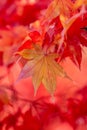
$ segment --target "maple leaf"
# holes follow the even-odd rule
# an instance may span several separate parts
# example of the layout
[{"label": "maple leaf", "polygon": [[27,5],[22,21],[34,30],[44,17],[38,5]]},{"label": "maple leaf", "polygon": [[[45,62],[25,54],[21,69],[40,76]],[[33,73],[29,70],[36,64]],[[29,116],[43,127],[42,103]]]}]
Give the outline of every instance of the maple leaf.
[{"label": "maple leaf", "polygon": [[34,31],[32,32],[31,32],[28,34],[30,38],[31,38],[33,43],[40,42],[41,40],[41,36],[39,32],[38,31]]},{"label": "maple leaf", "polygon": [[26,36],[25,40],[24,40],[22,45],[18,48],[18,52],[23,50],[26,49],[32,49],[33,48],[33,44],[41,44],[42,38],[39,32],[37,31],[32,31],[34,32],[30,32],[29,31],[28,36]]},{"label": "maple leaf", "polygon": [[68,26],[65,27],[66,29],[64,36],[64,40],[62,44],[61,51],[62,49],[62,53],[60,53],[61,57],[60,59],[63,59],[68,56],[78,67],[79,65],[79,69],[80,68],[82,57],[82,46],[87,46],[87,29],[86,31],[87,23],[87,13],[85,13],[81,15],[77,15],[70,19],[72,20],[68,21],[70,22]]},{"label": "maple leaf", "polygon": [[67,77],[67,75],[63,69],[55,60],[58,56],[58,55],[54,53],[50,53],[48,54],[44,53],[40,47],[36,46],[35,47],[33,50],[24,50],[21,52],[18,53],[24,58],[28,60],[29,60],[25,65],[20,74],[18,78],[18,80],[23,79],[21,78],[26,78],[30,76],[32,76],[33,83],[35,91],[36,94],[36,92],[42,82],[43,84],[50,93],[53,94],[55,92],[56,86],[56,80],[57,76],[66,77]]},{"label": "maple leaf", "polygon": [[60,14],[64,15],[65,16],[69,16],[71,11],[72,11],[73,5],[72,1],[70,0],[56,0],[58,3],[58,7]]},{"label": "maple leaf", "polygon": [[49,6],[47,10],[45,15],[44,20],[49,20],[47,21],[51,20],[59,15],[62,15],[66,17],[70,17],[71,11],[72,13],[73,6],[73,2],[70,0],[53,0]]},{"label": "maple leaf", "polygon": [[[62,60],[67,57],[68,57],[72,60],[74,64],[78,66],[80,68],[81,67],[82,53],[80,45],[79,45],[73,40],[75,42],[74,45],[70,43],[73,43],[70,41],[66,41],[71,45],[66,45],[62,53],[60,54],[61,56],[60,60]],[[76,45],[75,46],[75,44],[76,44]]]},{"label": "maple leaf", "polygon": [[76,0],[73,7],[74,9],[78,9],[80,7],[84,5],[87,5],[87,0]]}]

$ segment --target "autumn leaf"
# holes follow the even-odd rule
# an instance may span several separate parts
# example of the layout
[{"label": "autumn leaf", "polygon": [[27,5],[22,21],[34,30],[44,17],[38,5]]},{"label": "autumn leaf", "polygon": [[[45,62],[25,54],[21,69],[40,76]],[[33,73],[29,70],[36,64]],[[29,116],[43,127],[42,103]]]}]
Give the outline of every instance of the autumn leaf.
[{"label": "autumn leaf", "polygon": [[48,8],[45,15],[44,19],[47,20],[51,20],[59,15],[62,15],[66,17],[70,17],[70,15],[73,9],[73,2],[70,0],[53,0],[53,3],[52,1]]},{"label": "autumn leaf", "polygon": [[76,17],[72,17],[75,19],[71,19],[69,25],[66,26],[66,31],[64,37],[64,44],[63,42],[62,47],[61,49],[63,50],[61,54],[59,55],[61,55],[61,59],[64,59],[66,57],[70,57],[70,58],[79,68],[81,67],[82,55],[82,46],[86,46],[87,48],[87,33],[86,29],[87,23],[87,13],[82,14],[84,15],[77,15]]},{"label": "autumn leaf", "polygon": [[35,93],[36,93],[41,83],[43,83],[43,84],[48,91],[52,94],[54,93],[57,85],[56,84],[56,80],[57,76],[66,77],[67,77],[67,75],[63,69],[55,60],[58,56],[57,54],[53,53],[45,54],[42,50],[41,48],[36,46],[34,50],[22,50],[24,51],[20,52],[20,55],[24,58],[28,60],[28,62],[26,63],[19,76],[18,79],[19,80],[23,78],[28,78],[26,77],[32,76],[33,83],[35,91]]},{"label": "autumn leaf", "polygon": [[33,44],[41,44],[42,42],[42,38],[39,32],[35,31],[31,31],[33,32],[29,32],[27,36],[25,38],[22,45],[18,48],[18,52],[23,50],[26,49],[32,49],[33,48]]},{"label": "autumn leaf", "polygon": [[32,32],[31,32],[28,34],[30,38],[31,38],[33,43],[35,43],[41,41],[41,36],[39,32],[38,31],[34,31]]},{"label": "autumn leaf", "polygon": [[73,40],[74,44],[73,45],[71,41],[66,41],[71,45],[66,45],[64,49],[62,54],[60,54],[61,56],[60,60],[62,60],[66,58],[67,57],[69,57],[72,61],[77,67],[81,68],[82,54],[80,45],[76,44],[78,43],[74,41],[76,40]]},{"label": "autumn leaf", "polygon": [[26,40],[19,48],[18,51],[22,51],[25,47],[25,49],[29,49],[32,48],[32,43],[31,39]]},{"label": "autumn leaf", "polygon": [[71,0],[56,0],[58,3],[58,7],[60,14],[65,16],[69,16],[71,11],[72,11],[73,7],[73,4]]},{"label": "autumn leaf", "polygon": [[83,5],[87,5],[87,0],[76,0],[74,4],[74,7],[72,8],[77,9],[83,6]]}]

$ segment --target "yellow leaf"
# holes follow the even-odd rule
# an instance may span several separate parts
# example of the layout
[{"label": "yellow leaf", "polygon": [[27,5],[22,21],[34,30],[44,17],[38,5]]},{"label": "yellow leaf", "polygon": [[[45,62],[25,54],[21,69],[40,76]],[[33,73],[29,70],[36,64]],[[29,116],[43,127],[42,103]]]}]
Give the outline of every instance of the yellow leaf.
[{"label": "yellow leaf", "polygon": [[[25,53],[27,51],[28,56],[23,53],[22,52],[22,56],[23,56],[28,59],[28,61],[22,70],[19,76],[19,79],[25,78],[31,76],[32,76],[33,83],[35,92],[35,95],[41,83],[43,83],[43,84],[48,91],[49,93],[53,94],[55,92],[56,86],[56,82],[57,76],[66,77],[68,77],[64,70],[63,69],[55,60],[58,56],[57,54],[53,53],[45,54],[43,50],[39,47],[38,49],[37,45],[34,50],[29,51],[29,54],[27,49],[26,51],[25,49]],[[28,58],[33,57],[30,59]]]},{"label": "yellow leaf", "polygon": [[56,0],[58,3],[58,7],[60,14],[64,15],[65,16],[69,16],[73,8],[73,4],[71,0]]},{"label": "yellow leaf", "polygon": [[78,9],[79,8],[83,5],[87,5],[87,0],[76,0],[75,4],[74,5],[74,9]]},{"label": "yellow leaf", "polygon": [[44,19],[47,20],[51,20],[57,16],[61,14],[62,15],[66,18],[65,19],[68,17],[70,17],[71,12],[72,14],[73,8],[73,2],[70,0],[53,0],[49,6],[46,12]]}]

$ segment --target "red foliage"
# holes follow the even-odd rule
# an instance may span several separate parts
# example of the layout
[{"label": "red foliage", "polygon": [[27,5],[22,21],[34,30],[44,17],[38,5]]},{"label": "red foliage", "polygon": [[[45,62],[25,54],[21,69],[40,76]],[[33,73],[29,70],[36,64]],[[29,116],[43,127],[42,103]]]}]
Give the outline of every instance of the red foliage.
[{"label": "red foliage", "polygon": [[[73,130],[86,130],[87,124],[87,86],[83,87],[84,88],[77,90],[77,88],[72,96],[71,94],[68,98],[64,97],[64,105],[59,100],[59,96],[55,94],[47,97],[38,98],[38,95],[35,96],[30,92],[34,90],[30,90],[29,91],[31,99],[26,99],[27,94],[25,92],[26,90],[28,94],[28,87],[30,88],[32,85],[28,85],[27,80],[18,81],[24,77],[32,76],[33,82],[36,86],[35,90],[37,90],[42,83],[46,85],[45,88],[53,94],[56,86],[56,80],[57,76],[59,76],[67,78],[74,82],[67,74],[66,73],[62,66],[64,60],[69,57],[75,65],[81,69],[82,58],[83,54],[83,48],[87,46],[87,4],[86,0],[83,1],[79,0],[43,0],[45,1],[37,0],[33,1],[29,0],[4,0],[0,2],[0,130],[7,130],[11,129],[18,130],[40,130],[51,129],[46,126],[51,126],[52,123],[57,125],[65,123],[69,124]],[[58,100],[53,101],[48,99],[55,98]],[[23,82],[25,88],[22,90],[22,83]],[[20,77],[20,70],[22,78],[17,79]],[[72,86],[74,90],[74,83],[73,82]],[[21,95],[22,91],[24,95]],[[30,79],[28,81],[30,84]],[[59,127],[56,126],[58,130]],[[22,66],[19,65],[22,64]]]}]

